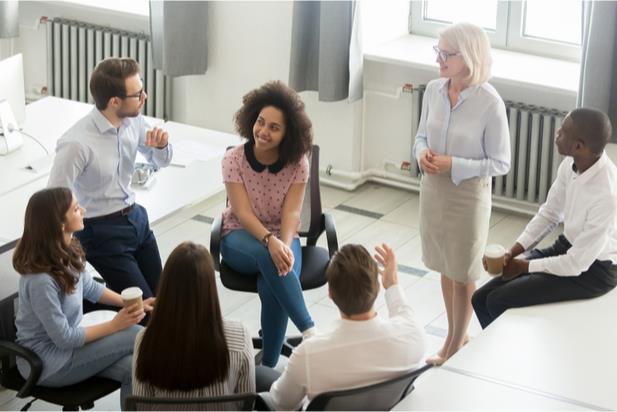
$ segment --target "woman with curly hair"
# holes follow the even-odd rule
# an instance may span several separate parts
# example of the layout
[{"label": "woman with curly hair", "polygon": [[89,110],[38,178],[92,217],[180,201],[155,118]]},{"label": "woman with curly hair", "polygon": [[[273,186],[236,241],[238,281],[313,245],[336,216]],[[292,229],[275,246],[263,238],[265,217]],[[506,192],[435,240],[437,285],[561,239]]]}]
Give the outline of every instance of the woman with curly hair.
[{"label": "woman with curly hair", "polygon": [[308,154],[312,144],[312,124],[304,109],[304,104],[296,92],[278,81],[267,83],[243,96],[242,106],[235,115],[236,130],[248,142],[226,152],[222,162],[223,177],[229,201],[229,205],[223,214],[221,253],[224,260],[233,269],[241,273],[260,273],[257,284],[261,305],[261,325],[263,333],[263,365],[274,367],[278,360],[289,317],[306,338],[314,333],[314,324],[305,304],[299,279],[302,262],[301,247],[298,235],[301,208],[309,172]]},{"label": "woman with curly hair", "polygon": [[[133,346],[136,335],[141,328],[137,324],[146,316],[138,304],[120,310],[111,321],[85,327],[80,326],[83,314],[82,305],[83,299],[120,307],[124,304],[121,296],[93,280],[92,275],[85,270],[85,255],[78,240],[72,234],[83,229],[84,211],[68,188],[48,188],[35,193],[30,199],[26,209],[24,231],[13,256],[13,266],[21,276],[19,282],[19,307],[16,318],[17,342],[35,352],[42,361],[43,367],[38,383],[42,386],[55,387],[71,385],[96,375],[119,381],[122,385],[121,394],[122,404],[131,391],[131,370]],[[18,358],[17,365],[22,376],[27,377],[31,370],[25,360]],[[144,300],[144,309],[150,311],[155,298]]]}]

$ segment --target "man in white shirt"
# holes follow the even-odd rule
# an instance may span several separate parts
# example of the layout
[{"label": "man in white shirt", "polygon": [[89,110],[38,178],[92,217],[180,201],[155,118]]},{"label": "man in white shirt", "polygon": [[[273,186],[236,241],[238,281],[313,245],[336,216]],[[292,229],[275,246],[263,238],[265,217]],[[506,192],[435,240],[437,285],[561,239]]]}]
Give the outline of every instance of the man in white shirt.
[{"label": "man in white shirt", "polygon": [[[474,310],[483,328],[487,326],[507,309],[561,301],[592,298],[605,294],[617,285],[617,168],[603,150],[612,135],[612,127],[607,115],[595,109],[579,108],[568,114],[557,134],[555,142],[560,154],[567,156],[562,162],[545,202],[507,253],[502,276],[491,280],[475,292],[472,298]],[[532,248],[562,222],[564,226],[563,234],[548,248],[531,250],[523,260],[515,257]]]},{"label": "man in white shirt", "polygon": [[[424,355],[424,337],[422,329],[415,323],[412,309],[406,302],[402,288],[398,285],[395,255],[386,244],[376,248],[375,258],[384,268],[380,270],[365,248],[359,245],[345,245],[333,257],[326,272],[330,296],[339,309],[341,317],[333,330],[323,334],[318,334],[305,341],[295,349],[284,372],[270,389],[270,398],[277,410],[294,410],[301,406],[306,396],[310,400],[320,393],[363,386],[394,378],[416,368]],[[389,317],[378,317],[373,305],[380,290],[378,273],[381,273]]]}]

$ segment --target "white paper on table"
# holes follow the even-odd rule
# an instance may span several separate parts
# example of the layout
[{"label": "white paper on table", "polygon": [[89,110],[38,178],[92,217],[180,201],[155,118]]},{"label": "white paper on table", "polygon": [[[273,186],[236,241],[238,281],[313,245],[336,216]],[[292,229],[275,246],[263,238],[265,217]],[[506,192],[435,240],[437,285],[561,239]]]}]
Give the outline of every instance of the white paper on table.
[{"label": "white paper on table", "polygon": [[173,142],[173,156],[171,162],[171,164],[183,166],[187,166],[196,160],[205,161],[216,157],[221,154],[222,149],[203,143],[190,140],[183,140],[179,141]]}]

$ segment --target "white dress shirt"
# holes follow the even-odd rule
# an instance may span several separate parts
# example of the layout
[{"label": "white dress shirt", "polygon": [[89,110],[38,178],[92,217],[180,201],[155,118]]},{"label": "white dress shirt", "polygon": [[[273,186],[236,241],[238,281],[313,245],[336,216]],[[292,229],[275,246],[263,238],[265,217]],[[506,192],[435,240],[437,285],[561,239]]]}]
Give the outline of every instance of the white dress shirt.
[{"label": "white dress shirt", "polygon": [[451,180],[456,186],[464,180],[475,177],[487,177],[503,175],[509,171],[511,158],[510,151],[510,135],[504,102],[494,88],[488,83],[470,86],[461,91],[456,105],[452,108],[448,95],[449,78],[441,78],[429,82],[424,93],[421,116],[413,149],[413,153],[418,162],[422,151],[429,148],[439,154],[452,156]]},{"label": "white dress shirt", "polygon": [[72,189],[81,206],[86,208],[86,217],[89,218],[113,213],[133,204],[136,196],[130,186],[137,151],[141,152],[147,160],[158,168],[168,166],[172,157],[171,143],[164,150],[145,146],[146,132],[150,127],[142,115],[124,118],[119,128],[114,127],[98,109],[94,108],[91,112],[69,129],[57,143],[55,160],[49,178],[48,187],[64,186]]},{"label": "white dress shirt", "polygon": [[617,168],[604,152],[600,159],[592,166],[580,174],[575,171],[573,157],[568,157],[560,164],[557,177],[550,189],[546,201],[517,240],[526,250],[532,248],[560,223],[564,222],[564,235],[572,246],[565,255],[529,260],[529,272],[543,272],[561,276],[577,276],[588,269],[595,260],[607,260],[617,263]]},{"label": "white dress shirt", "polygon": [[325,334],[318,334],[305,341],[295,349],[283,374],[270,388],[270,398],[279,410],[293,410],[299,408],[306,396],[310,400],[320,393],[363,386],[387,380],[417,368],[424,354],[425,348],[423,329],[415,323],[412,309],[406,302],[400,285],[394,285],[386,290],[385,295],[390,319],[378,317],[363,321],[356,321],[340,319],[334,330]]}]

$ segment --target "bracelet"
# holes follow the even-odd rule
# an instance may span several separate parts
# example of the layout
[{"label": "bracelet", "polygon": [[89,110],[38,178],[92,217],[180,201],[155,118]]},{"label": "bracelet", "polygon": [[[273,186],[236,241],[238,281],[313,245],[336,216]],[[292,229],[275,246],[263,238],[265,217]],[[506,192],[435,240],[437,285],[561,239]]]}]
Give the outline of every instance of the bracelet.
[{"label": "bracelet", "polygon": [[261,243],[267,248],[268,246],[269,240],[271,236],[273,236],[274,235],[270,232],[269,232],[261,239]]}]

